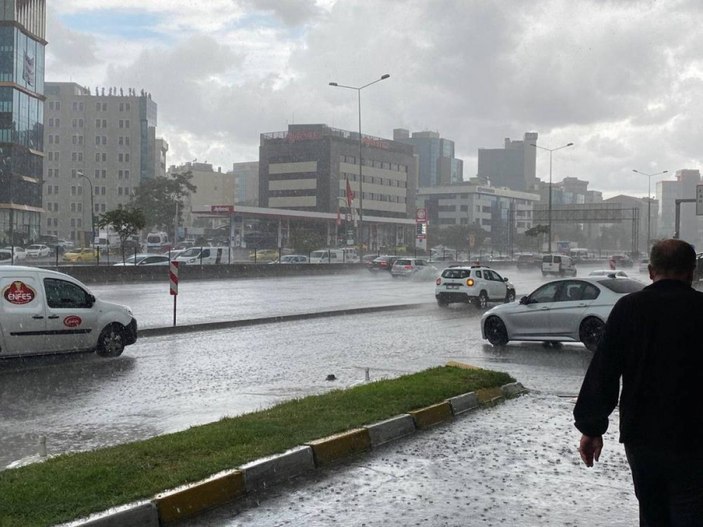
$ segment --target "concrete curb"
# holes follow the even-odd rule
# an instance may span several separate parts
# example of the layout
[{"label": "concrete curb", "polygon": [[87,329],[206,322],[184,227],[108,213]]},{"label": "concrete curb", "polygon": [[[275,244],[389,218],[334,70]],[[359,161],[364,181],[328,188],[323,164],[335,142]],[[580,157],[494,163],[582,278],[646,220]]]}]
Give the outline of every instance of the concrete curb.
[{"label": "concrete curb", "polygon": [[395,305],[372,306],[368,307],[295,314],[248,319],[189,324],[178,326],[151,327],[138,330],[137,334],[138,338],[143,338],[211,330],[215,330],[239,327],[303,320],[336,316],[340,316],[389,311],[407,310],[418,308],[425,304],[399,304]]},{"label": "concrete curb", "polygon": [[315,440],[277,455],[253,461],[233,470],[221,473],[205,480],[157,495],[150,501],[125,506],[119,510],[112,510],[87,519],[74,521],[64,525],[74,527],[114,527],[126,525],[141,527],[156,527],[169,524],[236,500],[248,495],[285,482],[314,469],[333,464],[436,425],[453,421],[455,417],[475,409],[492,407],[506,399],[513,398],[528,392],[521,383],[517,382],[499,387],[502,395],[482,401],[475,392],[460,395],[436,404],[356,429]]}]

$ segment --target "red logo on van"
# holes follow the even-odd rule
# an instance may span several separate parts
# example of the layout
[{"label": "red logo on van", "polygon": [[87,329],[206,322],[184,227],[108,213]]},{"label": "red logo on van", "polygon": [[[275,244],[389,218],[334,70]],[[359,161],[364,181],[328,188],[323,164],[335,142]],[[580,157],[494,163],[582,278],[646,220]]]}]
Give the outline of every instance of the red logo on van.
[{"label": "red logo on van", "polygon": [[68,316],[63,320],[63,324],[67,327],[75,327],[79,326],[82,322],[82,320],[79,316],[73,315],[69,316]]},{"label": "red logo on van", "polygon": [[3,297],[9,302],[13,304],[21,305],[29,303],[35,298],[36,294],[34,290],[26,284],[20,281],[15,281],[3,290]]}]

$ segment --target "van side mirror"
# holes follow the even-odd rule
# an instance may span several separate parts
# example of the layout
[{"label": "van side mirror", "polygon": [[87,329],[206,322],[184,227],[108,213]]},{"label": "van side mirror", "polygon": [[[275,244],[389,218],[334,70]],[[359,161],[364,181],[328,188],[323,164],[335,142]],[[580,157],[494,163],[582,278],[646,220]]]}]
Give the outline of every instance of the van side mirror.
[{"label": "van side mirror", "polygon": [[89,293],[87,300],[87,304],[89,308],[93,306],[94,305],[96,301],[96,297],[94,295],[90,294]]},{"label": "van side mirror", "polygon": [[503,282],[507,282],[509,281],[508,277],[503,277]]}]

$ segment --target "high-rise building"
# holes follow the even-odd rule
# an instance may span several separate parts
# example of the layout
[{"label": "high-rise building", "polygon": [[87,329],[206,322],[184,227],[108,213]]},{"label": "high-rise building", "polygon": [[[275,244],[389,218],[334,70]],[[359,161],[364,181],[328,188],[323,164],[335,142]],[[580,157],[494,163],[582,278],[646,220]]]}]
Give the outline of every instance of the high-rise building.
[{"label": "high-rise building", "polygon": [[[42,232],[78,242],[88,246],[91,242],[92,218],[129,202],[136,187],[142,182],[159,176],[166,163],[166,142],[156,140],[157,106],[147,92],[121,88],[95,89],[94,96],[89,89],[75,83],[46,82],[46,95],[44,141],[46,153],[43,194],[46,216]],[[91,200],[94,209],[91,215]]]},{"label": "high-rise building", "polygon": [[0,239],[4,244],[23,243],[37,239],[40,233],[42,206],[43,128],[44,120],[44,83],[46,8],[46,0],[1,0],[0,8],[0,183]]},{"label": "high-rise building", "polygon": [[[676,228],[675,222],[676,210],[675,199],[696,199],[696,186],[702,183],[699,169],[680,169],[675,172],[676,181],[658,181],[656,187],[656,195],[659,202],[659,228],[658,233],[660,237],[670,237],[674,235]],[[700,219],[696,214],[696,208],[694,203],[681,203],[680,207],[679,238],[693,244],[698,247],[701,241],[700,231],[701,223]]]},{"label": "high-rise building", "polygon": [[455,158],[455,145],[453,141],[439,137],[439,133],[430,131],[413,132],[412,137],[407,129],[396,129],[392,132],[394,141],[412,144],[415,148],[415,152],[419,159],[418,187],[429,187],[463,183],[463,160]]},{"label": "high-rise building", "polygon": [[503,187],[520,191],[533,191],[537,186],[536,173],[536,148],[531,144],[536,144],[538,137],[537,132],[529,132],[524,134],[523,140],[511,140],[505,137],[504,148],[496,149],[478,148],[478,177],[481,182],[487,183],[494,187]]}]

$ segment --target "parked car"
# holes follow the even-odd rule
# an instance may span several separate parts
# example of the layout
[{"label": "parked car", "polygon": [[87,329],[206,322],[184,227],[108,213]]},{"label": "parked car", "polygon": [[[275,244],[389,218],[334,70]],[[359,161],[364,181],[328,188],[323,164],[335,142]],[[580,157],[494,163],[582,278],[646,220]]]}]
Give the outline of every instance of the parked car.
[{"label": "parked car", "polygon": [[530,294],[521,298],[520,301],[495,307],[483,314],[481,321],[482,337],[495,346],[502,346],[511,341],[542,341],[546,343],[571,342],[582,342],[591,352],[596,349],[609,314],[617,300],[629,293],[641,290],[646,285],[639,281],[628,278],[604,276],[600,277],[559,279],[545,283]]},{"label": "parked car", "polygon": [[308,257],[304,255],[290,254],[292,255],[285,255],[281,256],[280,260],[275,260],[268,263],[272,264],[303,264],[308,263]]},{"label": "parked car", "polygon": [[418,258],[410,258],[404,257],[396,260],[391,268],[391,275],[395,278],[410,278],[410,277],[418,279],[429,278],[434,278],[438,272],[437,268],[424,259]]},{"label": "parked car", "polygon": [[169,254],[146,254],[142,253],[142,254],[133,255],[127,258],[122,262],[115,263],[114,266],[168,266],[170,261]]},{"label": "parked car", "polygon": [[33,258],[46,257],[51,255],[51,249],[47,245],[39,244],[33,244],[26,248],[26,253],[28,257]]},{"label": "parked car", "polygon": [[11,265],[13,262],[12,256],[12,252],[8,250],[4,249],[0,249],[0,265]]},{"label": "parked car", "polygon": [[358,254],[355,248],[351,247],[346,247],[342,248],[332,248],[315,250],[310,253],[310,263],[316,264],[355,263],[359,263],[360,261]]},{"label": "parked car", "polygon": [[541,270],[543,276],[553,275],[564,276],[576,276],[577,272],[575,265],[571,257],[559,254],[547,254],[542,256]]},{"label": "parked car", "polygon": [[66,251],[62,257],[63,261],[68,262],[75,263],[96,262],[98,250],[94,248],[79,248]]},{"label": "parked car", "polygon": [[375,258],[369,262],[367,267],[369,271],[373,272],[384,271],[390,272],[394,263],[400,256],[382,255]]},{"label": "parked car", "polygon": [[34,267],[18,266],[1,266],[0,271],[0,358],[73,352],[95,350],[99,356],[112,357],[120,355],[126,346],[137,341],[137,323],[128,307],[103,301],[95,297],[84,284],[66,274]]},{"label": "parked car", "polygon": [[513,302],[515,298],[515,287],[509,282],[507,277],[503,277],[494,270],[484,266],[453,266],[443,270],[440,276],[436,279],[435,296],[437,302],[440,307],[445,307],[451,303],[472,303],[479,309],[485,309],[489,303],[496,303]]},{"label": "parked car", "polygon": [[625,271],[619,270],[601,269],[603,270],[594,270],[590,271],[588,275],[589,277],[596,276],[612,276],[628,278],[629,276]]},{"label": "parked car", "polygon": [[27,254],[26,249],[20,246],[7,246],[2,249],[10,252],[14,254],[14,263],[20,262],[26,260]]}]

